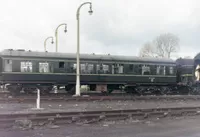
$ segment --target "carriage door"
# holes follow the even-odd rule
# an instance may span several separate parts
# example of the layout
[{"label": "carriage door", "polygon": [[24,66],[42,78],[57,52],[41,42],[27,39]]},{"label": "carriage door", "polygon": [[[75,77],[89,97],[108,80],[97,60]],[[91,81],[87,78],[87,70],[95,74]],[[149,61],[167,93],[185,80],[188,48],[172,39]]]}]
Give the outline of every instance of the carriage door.
[{"label": "carriage door", "polygon": [[8,59],[7,59],[5,60],[4,61],[4,71],[7,72],[12,72],[12,60]]}]

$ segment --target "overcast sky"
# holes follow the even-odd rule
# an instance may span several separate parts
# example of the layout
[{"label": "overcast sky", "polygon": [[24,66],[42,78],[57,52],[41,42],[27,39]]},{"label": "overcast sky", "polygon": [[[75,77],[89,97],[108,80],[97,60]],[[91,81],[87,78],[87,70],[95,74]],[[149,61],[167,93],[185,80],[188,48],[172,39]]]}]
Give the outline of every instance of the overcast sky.
[{"label": "overcast sky", "polygon": [[[176,35],[180,38],[180,50],[177,56],[190,56],[192,57],[200,51],[200,0],[90,0],[93,4],[93,9],[94,13],[91,17],[88,13],[89,5],[85,5],[81,10],[80,21],[80,25],[81,53],[93,53],[125,55],[138,55],[140,47],[146,42],[154,39],[154,38],[162,33],[172,33]],[[68,32],[64,34],[64,27],[59,29],[59,52],[76,52],[76,11],[78,7],[85,0],[1,0],[0,7],[0,50],[9,48],[16,49],[20,49],[44,51],[44,39],[49,36],[54,36],[55,28],[61,23],[68,23]],[[47,50],[53,52],[55,51],[55,44],[53,45],[48,41],[47,46]]]}]

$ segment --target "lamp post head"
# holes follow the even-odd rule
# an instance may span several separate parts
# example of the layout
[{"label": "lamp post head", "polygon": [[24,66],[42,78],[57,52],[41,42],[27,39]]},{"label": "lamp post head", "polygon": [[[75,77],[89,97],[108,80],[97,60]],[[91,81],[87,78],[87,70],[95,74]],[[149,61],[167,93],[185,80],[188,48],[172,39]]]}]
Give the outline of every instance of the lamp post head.
[{"label": "lamp post head", "polygon": [[91,15],[92,15],[93,11],[91,9],[87,12]]},{"label": "lamp post head", "polygon": [[67,24],[65,24],[65,29],[64,31],[66,34],[67,30]]},{"label": "lamp post head", "polygon": [[53,39],[51,43],[54,44],[54,43]]},{"label": "lamp post head", "polygon": [[91,16],[93,12],[92,7],[92,3],[90,3],[90,10],[88,12]]}]

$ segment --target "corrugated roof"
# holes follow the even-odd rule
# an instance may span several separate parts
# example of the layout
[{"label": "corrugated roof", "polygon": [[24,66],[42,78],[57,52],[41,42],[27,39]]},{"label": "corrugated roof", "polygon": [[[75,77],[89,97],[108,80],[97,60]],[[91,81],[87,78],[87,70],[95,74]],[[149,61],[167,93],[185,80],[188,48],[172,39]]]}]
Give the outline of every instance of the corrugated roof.
[{"label": "corrugated roof", "polygon": [[[83,59],[100,60],[111,60],[122,61],[133,61],[150,62],[154,62],[171,63],[175,63],[175,61],[171,59],[163,58],[153,58],[145,57],[129,56],[113,55],[109,55],[91,54],[80,54],[80,58]],[[12,50],[3,50],[0,54],[2,56],[11,56],[28,57],[33,57],[50,58],[68,58],[72,59],[76,58],[76,54],[74,53],[65,53],[47,52],[40,52],[34,51]]]}]

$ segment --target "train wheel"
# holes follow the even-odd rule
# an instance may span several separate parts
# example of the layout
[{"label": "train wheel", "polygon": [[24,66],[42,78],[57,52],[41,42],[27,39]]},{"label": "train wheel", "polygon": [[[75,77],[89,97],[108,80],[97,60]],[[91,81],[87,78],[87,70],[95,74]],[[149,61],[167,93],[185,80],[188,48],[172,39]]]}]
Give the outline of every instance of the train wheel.
[{"label": "train wheel", "polygon": [[110,94],[114,91],[112,89],[108,89],[107,93],[108,92]]},{"label": "train wheel", "polygon": [[109,94],[109,92],[107,91],[101,91],[101,92],[103,96],[108,96]]},{"label": "train wheel", "polygon": [[8,90],[12,96],[16,96],[20,95],[20,91],[22,90],[22,87],[18,85],[12,85],[8,87],[7,86]]},{"label": "train wheel", "polygon": [[188,95],[189,94],[189,90],[188,86],[184,85],[180,85],[182,86],[178,86],[177,94],[178,93],[180,95]]},{"label": "train wheel", "polygon": [[39,86],[38,88],[40,91],[41,96],[42,95],[46,95],[50,93],[51,90],[52,92],[53,86],[47,85],[49,86]]},{"label": "train wheel", "polygon": [[200,86],[199,85],[195,85],[191,88],[191,92],[190,93],[194,95],[199,95],[200,93]]},{"label": "train wheel", "polygon": [[19,96],[20,94],[20,90],[11,90],[10,92],[11,96]]},{"label": "train wheel", "polygon": [[135,87],[131,86],[128,86],[124,88],[124,91],[128,94],[139,96],[141,95],[140,89],[134,86]]},{"label": "train wheel", "polygon": [[135,94],[139,96],[145,95],[146,88],[138,86],[138,87],[135,88]]},{"label": "train wheel", "polygon": [[65,91],[71,95],[74,95],[75,93],[75,86],[77,85],[72,84],[70,85],[66,85],[65,87]]},{"label": "train wheel", "polygon": [[74,95],[76,91],[74,90],[76,90],[75,87],[72,87],[68,92],[69,94]]},{"label": "train wheel", "polygon": [[161,87],[160,90],[161,95],[167,95],[169,92],[169,88],[167,87]]},{"label": "train wheel", "polygon": [[112,89],[108,89],[108,91],[102,91],[100,92],[104,95],[108,95],[111,94],[113,90]]}]

